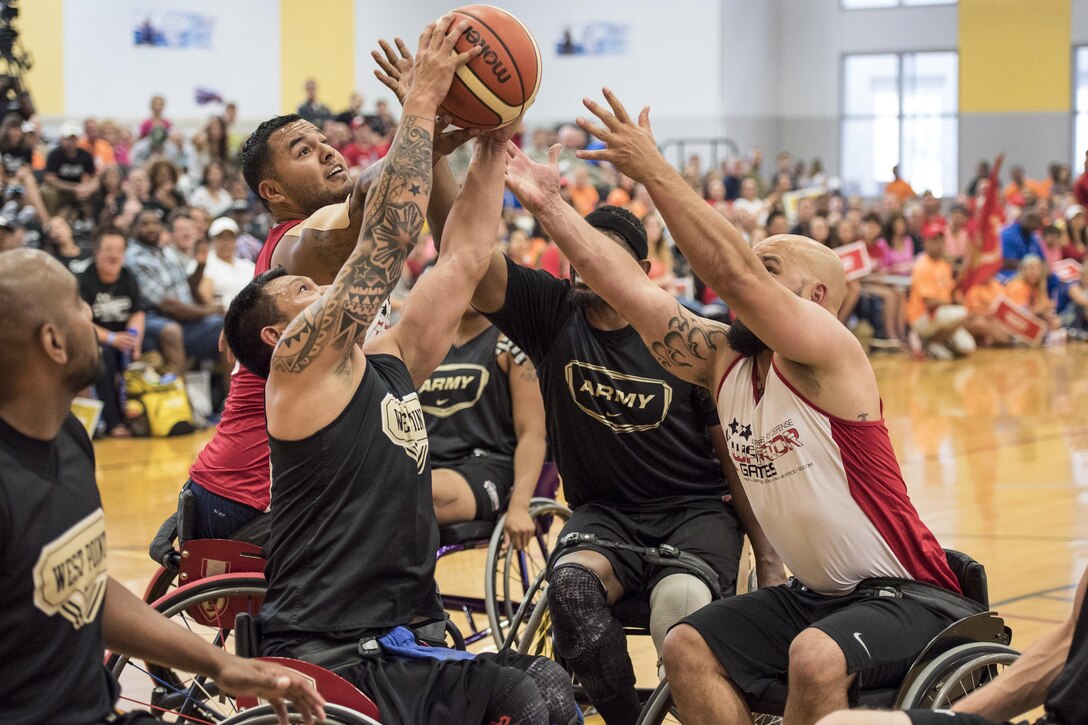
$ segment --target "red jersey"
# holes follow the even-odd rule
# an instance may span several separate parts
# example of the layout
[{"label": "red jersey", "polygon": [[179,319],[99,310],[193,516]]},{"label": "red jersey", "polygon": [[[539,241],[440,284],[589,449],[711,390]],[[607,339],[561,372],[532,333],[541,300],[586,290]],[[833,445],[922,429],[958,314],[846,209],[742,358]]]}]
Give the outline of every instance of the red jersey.
[{"label": "red jersey", "polygon": [[[270,461],[266,426],[264,392],[266,380],[236,364],[221,419],[214,436],[203,449],[190,470],[190,478],[199,485],[218,495],[262,511],[267,510],[270,500]],[[256,261],[255,274],[259,275],[270,270],[273,252],[285,233],[304,220],[297,219],[282,222],[273,226]]]}]

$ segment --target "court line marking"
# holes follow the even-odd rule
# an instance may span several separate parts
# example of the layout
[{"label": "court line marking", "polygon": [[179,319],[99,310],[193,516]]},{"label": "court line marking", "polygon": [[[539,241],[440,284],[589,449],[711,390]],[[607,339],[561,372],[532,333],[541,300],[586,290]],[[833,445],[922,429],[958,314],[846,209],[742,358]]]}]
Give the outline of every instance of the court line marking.
[{"label": "court line marking", "polygon": [[1058,592],[1072,590],[1076,589],[1077,584],[1071,584],[1060,586],[1037,591],[995,602],[990,603],[991,610],[1009,604]]},{"label": "court line marking", "polygon": [[1065,620],[1059,620],[1029,615],[1024,615],[1011,613],[1004,611],[999,611],[1000,616],[1006,619],[1016,619],[1055,625],[1059,625],[1063,624]]}]

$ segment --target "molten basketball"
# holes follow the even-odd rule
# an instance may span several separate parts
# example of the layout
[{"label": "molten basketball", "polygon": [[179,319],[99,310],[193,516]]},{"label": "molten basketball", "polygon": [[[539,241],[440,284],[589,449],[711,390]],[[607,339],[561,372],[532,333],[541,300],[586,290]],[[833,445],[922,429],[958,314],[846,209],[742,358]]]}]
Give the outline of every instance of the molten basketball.
[{"label": "molten basketball", "polygon": [[514,122],[533,102],[539,87],[541,72],[541,55],[535,39],[522,23],[506,11],[487,5],[470,5],[453,10],[454,14],[468,19],[471,24],[458,41],[455,49],[458,53],[467,51],[476,45],[483,47],[482,53],[457,71],[449,92],[439,109],[439,113],[450,115],[455,125],[465,128],[493,129]]}]

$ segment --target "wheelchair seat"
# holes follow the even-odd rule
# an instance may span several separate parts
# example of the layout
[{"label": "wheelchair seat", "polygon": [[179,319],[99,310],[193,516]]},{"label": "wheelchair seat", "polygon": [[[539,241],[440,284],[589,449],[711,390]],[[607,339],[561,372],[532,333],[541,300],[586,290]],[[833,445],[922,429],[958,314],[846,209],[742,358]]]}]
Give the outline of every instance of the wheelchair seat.
[{"label": "wheelchair seat", "polygon": [[472,541],[489,540],[494,530],[495,522],[491,521],[467,521],[439,527],[440,539],[440,546],[445,546]]},{"label": "wheelchair seat", "polygon": [[985,567],[968,555],[955,550],[945,549],[946,559],[951,570],[959,583],[964,596],[989,610],[988,583]]}]

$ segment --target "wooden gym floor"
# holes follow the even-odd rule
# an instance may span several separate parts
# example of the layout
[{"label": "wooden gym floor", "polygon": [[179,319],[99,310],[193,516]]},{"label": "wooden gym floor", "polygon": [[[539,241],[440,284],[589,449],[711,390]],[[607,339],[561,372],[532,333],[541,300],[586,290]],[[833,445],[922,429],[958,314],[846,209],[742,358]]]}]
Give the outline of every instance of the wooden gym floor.
[{"label": "wooden gym floor", "polygon": [[[876,357],[873,362],[883,395],[886,419],[913,501],[942,545],[970,553],[988,568],[991,602],[1014,631],[1013,645],[1020,650],[1069,614],[1076,585],[1088,562],[1088,378],[1088,344],[1036,350],[981,351],[968,360],[949,362],[915,362],[903,356]],[[155,566],[147,556],[147,545],[164,518],[174,508],[176,495],[193,460],[211,432],[174,439],[96,442],[98,477],[107,518],[111,573],[141,596]],[[482,594],[483,551],[456,554],[439,563],[439,583],[445,591]],[[647,637],[632,645],[641,683],[653,673],[653,652]]]}]

